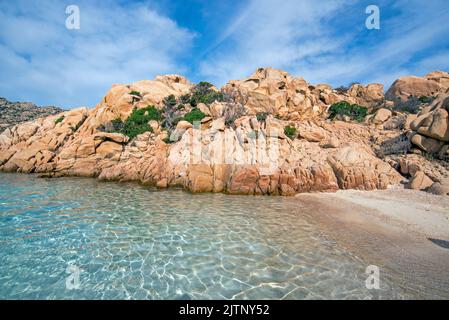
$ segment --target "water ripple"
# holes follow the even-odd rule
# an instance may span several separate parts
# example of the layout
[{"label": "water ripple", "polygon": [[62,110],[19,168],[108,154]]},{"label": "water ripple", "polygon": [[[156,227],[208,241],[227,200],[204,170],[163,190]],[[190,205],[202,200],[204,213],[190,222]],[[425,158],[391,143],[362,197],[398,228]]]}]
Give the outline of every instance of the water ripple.
[{"label": "water ripple", "polygon": [[[156,191],[134,184],[116,184],[81,178],[41,179],[28,175],[0,174],[0,298],[5,299],[291,299],[340,299],[401,298],[405,296],[386,281],[382,282],[382,289],[374,293],[365,288],[365,263],[324,236],[307,217],[307,210],[296,198],[229,196],[218,194],[192,194],[179,190]],[[80,267],[80,289],[68,290],[65,285],[66,269],[70,263]]]}]

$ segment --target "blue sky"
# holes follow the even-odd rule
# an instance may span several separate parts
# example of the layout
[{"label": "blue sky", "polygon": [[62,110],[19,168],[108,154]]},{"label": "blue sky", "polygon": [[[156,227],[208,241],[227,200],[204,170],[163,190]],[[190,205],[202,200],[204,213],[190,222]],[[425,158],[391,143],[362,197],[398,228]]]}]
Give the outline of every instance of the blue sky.
[{"label": "blue sky", "polygon": [[[189,0],[131,1],[117,0],[25,1],[0,0],[0,95],[14,101],[31,101],[40,105],[55,105],[67,108],[82,106],[93,106],[98,103],[113,83],[129,83],[143,79],[150,79],[159,74],[175,73],[185,75],[193,82],[207,80],[219,86],[232,79],[240,79],[250,75],[258,67],[268,66],[283,69],[312,83],[327,83],[337,86],[356,81],[364,83],[379,82],[388,86],[401,75],[422,75],[435,70],[449,71],[449,6],[446,0],[398,0],[394,1],[332,0],[273,0],[225,1]],[[371,4],[379,5],[381,15],[381,30],[368,30],[365,26],[366,15],[365,8]],[[80,7],[80,30],[66,30],[66,7],[73,4]]]}]

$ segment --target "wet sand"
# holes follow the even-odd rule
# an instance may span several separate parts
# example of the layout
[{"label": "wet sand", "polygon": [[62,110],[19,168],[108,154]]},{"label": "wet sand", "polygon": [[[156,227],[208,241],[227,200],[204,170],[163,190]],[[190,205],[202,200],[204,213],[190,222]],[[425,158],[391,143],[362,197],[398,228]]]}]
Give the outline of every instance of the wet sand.
[{"label": "wet sand", "polygon": [[396,188],[383,191],[372,191],[368,192],[351,190],[334,193],[308,194],[296,195],[297,199],[306,205],[314,208],[311,218],[315,220],[326,234],[368,263],[380,267],[380,278],[387,277],[403,289],[411,293],[419,299],[449,299],[449,197],[437,196],[417,191]]}]

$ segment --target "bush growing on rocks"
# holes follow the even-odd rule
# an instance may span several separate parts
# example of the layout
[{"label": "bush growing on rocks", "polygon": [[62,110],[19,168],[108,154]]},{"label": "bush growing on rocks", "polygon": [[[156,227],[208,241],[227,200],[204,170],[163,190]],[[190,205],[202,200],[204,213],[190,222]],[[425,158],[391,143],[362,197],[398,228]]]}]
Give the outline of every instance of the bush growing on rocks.
[{"label": "bush growing on rocks", "polygon": [[434,97],[422,96],[417,99],[422,103],[429,104],[434,100]]},{"label": "bush growing on rocks", "polygon": [[63,121],[65,117],[63,116],[60,117],[55,120],[55,124],[57,124]]},{"label": "bush growing on rocks", "polygon": [[182,95],[179,100],[180,100],[181,104],[186,104],[190,103],[191,96],[189,95],[191,94],[184,94],[186,95]]},{"label": "bush growing on rocks", "polygon": [[345,101],[341,101],[332,105],[331,106],[329,110],[329,118],[332,119],[336,117],[338,115],[343,116],[347,116],[354,120],[361,122],[362,122],[368,113],[368,109],[362,106],[355,104],[351,104]]},{"label": "bush growing on rocks", "polygon": [[264,112],[260,112],[262,113],[258,113],[256,116],[257,120],[260,122],[265,122],[266,119],[268,115],[268,113]]},{"label": "bush growing on rocks", "polygon": [[284,134],[290,138],[291,140],[295,139],[297,135],[297,131],[295,127],[289,125],[284,128]]},{"label": "bush growing on rocks", "polygon": [[129,93],[132,97],[132,103],[134,103],[138,101],[142,98],[141,93],[137,91],[132,91]]},{"label": "bush growing on rocks", "polygon": [[177,103],[176,97],[172,94],[173,95],[170,95],[166,97],[165,97],[163,101],[165,106],[168,107],[173,107],[178,104]]},{"label": "bush growing on rocks", "polygon": [[112,120],[110,124],[103,126],[99,127],[98,130],[108,132],[116,132],[121,133],[127,136],[131,139],[142,133],[147,132],[153,132],[153,128],[147,123],[152,120],[159,121],[163,119],[160,111],[153,106],[149,106],[141,109],[135,109],[132,113],[124,122],[120,119],[116,119]]},{"label": "bush growing on rocks", "polygon": [[170,95],[163,99],[164,106],[163,113],[165,118],[163,123],[163,127],[167,129],[172,129],[177,123],[181,117],[181,112],[184,108],[184,104],[178,104],[178,102],[175,96],[174,95]]},{"label": "bush growing on rocks", "polygon": [[200,109],[196,108],[194,108],[189,112],[184,115],[184,120],[189,122],[193,124],[196,121],[200,121],[206,116]]},{"label": "bush growing on rocks", "polygon": [[[212,89],[213,85],[207,82],[200,82],[193,88],[192,93],[190,97],[189,103],[194,107],[198,105],[199,103],[203,103],[207,105],[213,103],[215,100],[220,102],[225,100],[225,96],[222,92],[218,92]],[[185,97],[182,99],[186,99]]]},{"label": "bush growing on rocks", "polygon": [[135,96],[141,97],[141,93],[137,91],[132,91],[128,94]]}]

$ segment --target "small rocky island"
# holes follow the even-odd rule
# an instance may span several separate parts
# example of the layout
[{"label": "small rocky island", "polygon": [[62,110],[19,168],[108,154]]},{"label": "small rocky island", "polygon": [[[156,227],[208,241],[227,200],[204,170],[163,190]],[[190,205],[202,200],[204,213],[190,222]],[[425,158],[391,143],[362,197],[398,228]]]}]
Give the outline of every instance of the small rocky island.
[{"label": "small rocky island", "polygon": [[32,103],[28,102],[10,102],[4,98],[0,97],[0,133],[4,131],[4,130],[17,124],[35,120],[38,118],[46,117],[52,115],[59,114],[65,110],[53,106],[39,107]]},{"label": "small rocky island", "polygon": [[114,85],[94,109],[82,108],[61,112],[53,108],[33,117],[24,115],[17,119],[5,121],[2,107],[2,122],[6,123],[6,130],[0,134],[0,171],[34,173],[49,177],[68,176],[82,176],[95,177],[103,180],[136,181],[161,188],[180,186],[193,192],[222,192],[232,194],[294,195],[298,193],[347,189],[372,190],[402,184],[406,187],[442,195],[449,194],[449,129],[448,125],[449,95],[449,74],[445,72],[434,72],[422,77],[404,77],[397,80],[386,93],[382,84],[353,84],[347,87],[333,88],[326,84],[310,85],[306,80],[272,68],[260,68],[247,79],[229,81],[221,90],[206,82],[192,84],[186,78],[176,75],[159,76],[152,80],[144,80],[128,85]]}]

